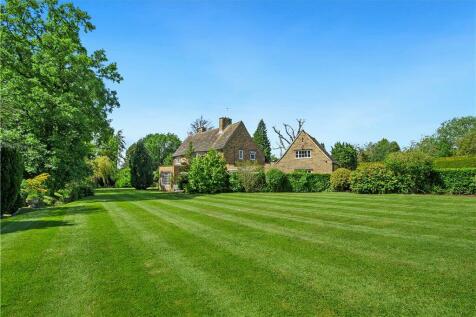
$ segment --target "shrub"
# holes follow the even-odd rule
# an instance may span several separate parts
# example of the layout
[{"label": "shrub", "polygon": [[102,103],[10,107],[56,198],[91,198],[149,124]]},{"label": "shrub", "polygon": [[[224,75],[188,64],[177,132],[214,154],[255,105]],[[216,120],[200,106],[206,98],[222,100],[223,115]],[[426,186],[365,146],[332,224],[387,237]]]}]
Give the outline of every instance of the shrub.
[{"label": "shrub", "polygon": [[266,189],[271,192],[283,192],[290,191],[291,187],[287,175],[281,171],[277,169],[270,169],[266,174]]},{"label": "shrub", "polygon": [[187,187],[189,183],[189,181],[188,172],[180,172],[177,178],[177,185],[180,190],[185,190]]},{"label": "shrub", "polygon": [[433,191],[436,192],[438,191],[453,194],[476,194],[476,168],[463,168],[459,169],[439,169],[435,170],[435,179]]},{"label": "shrub", "polygon": [[321,192],[329,189],[330,185],[330,174],[315,174],[303,172],[295,172],[287,175],[293,192]]},{"label": "shrub", "polygon": [[435,158],[433,163],[435,168],[472,168],[470,167],[476,168],[476,156],[452,156],[454,157],[449,157]]},{"label": "shrub", "polygon": [[432,159],[427,155],[418,151],[410,151],[408,152],[400,152],[390,153],[385,160],[385,167],[391,171],[398,178],[398,192],[407,193],[428,192],[431,184],[432,169]]},{"label": "shrub", "polygon": [[331,153],[333,157],[337,162],[340,167],[349,169],[354,170],[357,166],[357,151],[354,146],[348,143],[337,142],[331,149]]},{"label": "shrub", "polygon": [[351,172],[349,169],[343,168],[339,168],[331,174],[330,179],[330,181],[331,189],[335,191],[348,191],[350,188],[350,178]]},{"label": "shrub", "polygon": [[43,206],[47,202],[51,203],[51,201],[48,197],[45,202],[46,192],[47,194],[48,190],[46,183],[51,174],[46,173],[42,173],[34,177],[24,180],[21,185],[21,189],[22,195],[25,199],[26,203],[33,208],[37,208]]},{"label": "shrub", "polygon": [[121,188],[132,187],[131,184],[131,175],[130,168],[128,167],[126,167],[121,169],[116,173],[115,186],[117,188]]},{"label": "shrub", "polygon": [[72,182],[65,185],[65,187],[57,191],[55,195],[60,201],[65,203],[77,200],[86,197],[94,195],[94,184],[90,181],[84,180],[79,182]]},{"label": "shrub", "polygon": [[231,172],[229,175],[229,189],[233,192],[243,192],[244,190],[244,188],[238,176],[238,173],[236,172]]},{"label": "shrub", "polygon": [[1,200],[0,205],[2,214],[7,211],[12,213],[15,212],[18,206],[18,201],[20,194],[20,189],[22,181],[23,171],[24,167],[21,155],[17,149],[9,146],[2,145],[0,152],[1,158],[1,182],[0,186],[1,192]]},{"label": "shrub", "polygon": [[266,179],[265,174],[262,167],[252,163],[245,163],[240,166],[236,172],[238,179],[245,192],[260,192],[265,190],[266,186]]},{"label": "shrub", "polygon": [[206,155],[195,157],[193,160],[188,174],[189,182],[186,191],[193,193],[216,193],[225,191],[227,189],[228,181],[228,174],[226,170],[226,163],[221,155],[216,150],[211,150]]},{"label": "shrub", "polygon": [[396,192],[398,188],[398,180],[394,173],[386,168],[382,163],[373,163],[360,166],[351,173],[350,184],[351,191],[358,193],[369,194],[379,194]]},{"label": "shrub", "polygon": [[131,177],[131,184],[134,188],[139,189],[146,189],[153,184],[153,177],[152,160],[142,141],[138,141],[136,145],[132,152],[129,160]]}]

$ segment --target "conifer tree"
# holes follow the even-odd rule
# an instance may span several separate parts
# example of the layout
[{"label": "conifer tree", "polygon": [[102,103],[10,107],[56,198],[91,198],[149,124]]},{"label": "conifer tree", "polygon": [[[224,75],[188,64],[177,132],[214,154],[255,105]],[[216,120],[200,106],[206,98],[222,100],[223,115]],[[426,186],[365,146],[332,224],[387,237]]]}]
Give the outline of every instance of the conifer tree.
[{"label": "conifer tree", "polygon": [[143,141],[136,142],[136,144],[129,161],[131,173],[131,184],[134,188],[139,189],[147,189],[147,187],[151,186],[153,182],[153,175],[152,160],[147,150],[144,145]]},{"label": "conifer tree", "polygon": [[271,160],[271,147],[270,142],[267,135],[267,129],[263,119],[261,119],[258,125],[256,130],[253,135],[253,139],[254,141],[263,153],[265,157],[265,162],[269,163]]}]

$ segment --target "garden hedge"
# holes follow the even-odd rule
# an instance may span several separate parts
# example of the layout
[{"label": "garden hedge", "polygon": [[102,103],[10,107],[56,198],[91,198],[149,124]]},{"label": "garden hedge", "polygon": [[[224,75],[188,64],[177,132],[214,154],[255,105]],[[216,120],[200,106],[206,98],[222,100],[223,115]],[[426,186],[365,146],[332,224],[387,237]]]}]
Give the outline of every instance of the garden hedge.
[{"label": "garden hedge", "polygon": [[319,174],[300,172],[295,172],[287,175],[291,188],[293,192],[320,192],[328,190],[330,187],[330,174]]},{"label": "garden hedge", "polygon": [[461,168],[457,169],[451,168],[445,169],[435,169],[435,175],[434,184],[441,192],[453,194],[476,194],[476,168]]},{"label": "garden hedge", "polygon": [[476,168],[476,156],[454,156],[452,157],[448,157],[436,158],[433,163],[435,168],[439,169],[446,168]]}]

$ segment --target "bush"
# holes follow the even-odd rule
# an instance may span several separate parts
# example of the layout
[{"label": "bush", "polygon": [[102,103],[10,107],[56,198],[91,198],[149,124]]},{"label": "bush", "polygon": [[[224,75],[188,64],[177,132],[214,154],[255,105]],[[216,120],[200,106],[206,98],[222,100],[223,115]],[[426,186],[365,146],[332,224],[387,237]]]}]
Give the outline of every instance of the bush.
[{"label": "bush", "polygon": [[352,192],[367,194],[379,194],[396,192],[398,188],[398,180],[394,173],[386,168],[382,163],[373,163],[360,166],[351,173],[350,182],[350,188]]},{"label": "bush", "polygon": [[288,179],[290,183],[293,192],[321,192],[330,189],[330,174],[315,174],[303,172],[295,172],[288,175]]},{"label": "bush", "polygon": [[226,170],[226,163],[221,155],[216,150],[211,150],[206,155],[194,157],[188,174],[189,182],[186,191],[193,193],[216,193],[226,191],[228,184],[228,174]]},{"label": "bush", "polygon": [[21,189],[22,197],[24,197],[27,204],[33,208],[37,208],[45,205],[44,199],[48,190],[46,183],[50,175],[47,173],[42,173],[30,179],[24,180],[21,185]]},{"label": "bush", "polygon": [[177,185],[180,190],[186,190],[187,186],[188,186],[189,182],[188,172],[180,172],[177,178]]},{"label": "bush", "polygon": [[476,194],[476,168],[463,168],[459,169],[439,169],[435,170],[435,178],[433,192],[439,193],[443,192],[453,194]]},{"label": "bush", "polygon": [[58,190],[55,194],[58,200],[65,203],[77,200],[86,197],[94,195],[94,186],[92,182],[85,180],[78,182],[73,182],[66,184],[65,188]]},{"label": "bush", "polygon": [[430,189],[432,172],[432,159],[427,155],[418,151],[410,151],[408,152],[400,152],[390,153],[385,160],[385,167],[389,170],[397,177],[399,188],[396,190],[401,193],[421,193],[428,192]]},{"label": "bush", "polygon": [[238,179],[245,192],[260,192],[265,190],[266,186],[266,179],[265,174],[262,167],[253,163],[247,162],[240,165],[235,173],[236,173]]},{"label": "bush", "polygon": [[152,160],[142,141],[138,141],[136,145],[132,152],[129,160],[131,177],[131,184],[134,188],[139,189],[146,189],[153,184],[153,175]]},{"label": "bush", "polygon": [[357,166],[357,151],[354,146],[348,143],[337,142],[332,148],[331,151],[332,156],[337,162],[340,167],[355,170]]},{"label": "bush", "polygon": [[351,172],[349,169],[343,168],[339,168],[331,174],[330,179],[330,181],[331,189],[335,191],[348,191],[350,188],[350,180]]},{"label": "bush", "polygon": [[20,189],[22,181],[23,171],[24,167],[22,158],[18,150],[9,146],[2,145],[0,152],[1,158],[1,182],[0,186],[1,192],[1,200],[0,205],[2,214],[7,211],[12,213],[15,212],[18,206],[18,201],[20,194]]},{"label": "bush", "polygon": [[131,175],[130,168],[128,167],[126,167],[121,169],[116,173],[115,182],[115,187],[118,188],[123,188],[132,187],[131,184]]},{"label": "bush", "polygon": [[476,156],[454,156],[452,157],[448,157],[436,158],[433,163],[435,168],[476,168]]},{"label": "bush", "polygon": [[266,189],[271,192],[283,192],[290,191],[291,187],[287,175],[281,171],[277,169],[270,169],[266,174]]},{"label": "bush", "polygon": [[244,188],[238,176],[238,173],[236,172],[231,172],[229,176],[229,189],[233,192],[243,192],[244,190]]}]

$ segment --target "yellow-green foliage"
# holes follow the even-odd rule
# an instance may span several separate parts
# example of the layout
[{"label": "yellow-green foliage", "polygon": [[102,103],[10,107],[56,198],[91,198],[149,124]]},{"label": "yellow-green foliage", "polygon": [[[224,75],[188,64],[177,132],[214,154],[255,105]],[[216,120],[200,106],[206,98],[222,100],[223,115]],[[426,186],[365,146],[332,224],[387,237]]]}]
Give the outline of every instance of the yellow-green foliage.
[{"label": "yellow-green foliage", "polygon": [[330,177],[330,181],[331,189],[334,191],[346,191],[350,189],[350,182],[351,170],[344,168],[339,168],[333,172]]},{"label": "yellow-green foliage", "polygon": [[434,159],[434,166],[437,168],[467,168],[476,167],[476,156],[454,156],[452,157],[446,157],[438,158]]}]

